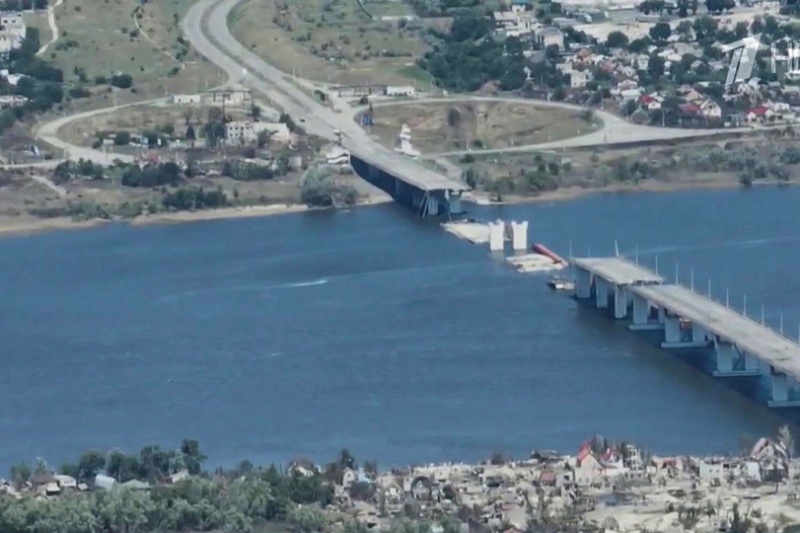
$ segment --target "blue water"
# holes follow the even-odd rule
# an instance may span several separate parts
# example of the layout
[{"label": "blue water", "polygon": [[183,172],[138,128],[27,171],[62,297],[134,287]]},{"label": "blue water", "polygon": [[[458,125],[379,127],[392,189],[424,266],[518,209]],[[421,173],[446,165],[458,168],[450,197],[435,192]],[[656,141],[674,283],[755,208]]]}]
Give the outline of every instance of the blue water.
[{"label": "blue water", "polygon": [[[485,248],[460,241],[392,204],[340,213],[328,212],[138,228],[123,225],[0,239],[0,465],[42,457],[54,464],[75,459],[86,448],[136,450],[145,444],[177,445],[183,437],[198,438],[213,464],[231,464],[244,457],[256,462],[285,461],[300,455],[323,461],[348,446],[358,458],[377,459],[382,466],[432,461],[485,459],[494,449],[521,455],[542,447],[572,451],[591,434],[636,441],[660,453],[736,452],[740,436],[772,434],[783,420],[765,408],[562,295],[549,292],[542,277],[518,274],[490,256]],[[615,239],[621,251],[635,255],[672,277],[676,261],[685,282],[692,268],[696,286],[706,289],[709,276],[716,296],[739,304],[745,293],[751,315],[765,305],[767,320],[776,325],[782,311],[787,331],[800,325],[800,226],[797,213],[800,189],[751,190],[593,196],[570,202],[473,209],[473,217],[530,220],[530,238],[562,252],[612,254]]]}]

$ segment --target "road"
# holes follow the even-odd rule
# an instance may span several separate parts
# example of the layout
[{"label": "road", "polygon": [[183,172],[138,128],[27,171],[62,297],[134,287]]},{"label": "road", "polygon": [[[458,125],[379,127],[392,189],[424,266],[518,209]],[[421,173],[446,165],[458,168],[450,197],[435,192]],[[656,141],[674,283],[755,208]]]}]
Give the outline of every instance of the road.
[{"label": "road", "polygon": [[319,103],[302,89],[288,80],[283,72],[265,62],[259,57],[239,43],[232,35],[227,26],[228,15],[240,0],[201,0],[190,9],[182,23],[184,34],[198,52],[227,72],[230,77],[264,94],[292,117],[299,117],[299,121],[309,133],[332,140],[336,138],[336,131],[343,133],[342,145],[354,155],[392,174],[422,190],[464,190],[463,184],[444,175],[436,173],[380,145],[353,121],[351,114],[335,111]]},{"label": "road", "polygon": [[[721,128],[705,129],[669,128],[635,124],[604,110],[593,109],[593,114],[603,122],[602,128],[587,134],[549,142],[494,149],[481,149],[459,150],[433,154],[425,154],[422,158],[429,159],[461,155],[469,153],[476,155],[576,148],[655,141],[666,141],[744,132],[753,132],[752,128]],[[392,105],[412,105],[430,103],[475,101],[480,102],[505,102],[522,104],[545,108],[555,108],[578,112],[585,111],[583,107],[568,103],[505,97],[475,96],[460,96],[458,97],[418,99],[393,102],[384,102],[373,104],[373,108]],[[353,115],[357,114],[359,110],[354,110]]]},{"label": "road", "polygon": [[57,2],[48,8],[47,12],[48,22],[51,32],[51,37],[49,41],[40,47],[36,54],[38,56],[43,55],[51,45],[57,41],[59,37],[59,29],[56,23],[55,14],[55,9],[59,7],[65,0],[57,0]]}]

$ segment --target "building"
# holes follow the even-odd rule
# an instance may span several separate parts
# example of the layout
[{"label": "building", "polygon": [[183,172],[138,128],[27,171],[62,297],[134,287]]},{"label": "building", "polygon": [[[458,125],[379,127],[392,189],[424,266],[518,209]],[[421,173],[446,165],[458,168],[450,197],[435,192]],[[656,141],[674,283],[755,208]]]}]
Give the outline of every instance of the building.
[{"label": "building", "polygon": [[551,27],[547,27],[537,31],[536,38],[542,48],[546,48],[550,46],[555,46],[560,50],[564,50],[564,34],[557,28]]},{"label": "building", "polygon": [[415,88],[412,86],[387,86],[385,90],[385,96],[397,97],[401,96],[408,97],[413,97],[415,94]]},{"label": "building", "polygon": [[267,132],[271,133],[270,138],[279,142],[289,142],[291,139],[291,133],[285,123],[274,123],[243,121],[233,121],[225,124],[225,134],[228,142],[233,143],[247,144],[256,142],[260,133]]},{"label": "building", "polygon": [[529,10],[531,6],[530,0],[511,0],[511,11],[515,13],[521,13]]},{"label": "building", "polygon": [[202,96],[199,94],[194,94],[192,95],[173,95],[171,98],[171,103],[174,105],[198,105],[202,103]]},{"label": "building", "polygon": [[587,84],[592,78],[591,71],[587,70],[574,70],[570,72],[570,85],[572,89],[584,88]]},{"label": "building", "polygon": [[17,36],[21,39],[24,39],[26,35],[26,25],[23,18],[23,14],[20,12],[14,12],[2,11],[0,14],[0,26],[2,26],[1,32]]},{"label": "building", "polygon": [[252,101],[250,95],[250,91],[247,89],[241,88],[243,89],[225,89],[210,91],[208,101],[212,104],[222,105],[223,103],[229,105],[240,106]]}]

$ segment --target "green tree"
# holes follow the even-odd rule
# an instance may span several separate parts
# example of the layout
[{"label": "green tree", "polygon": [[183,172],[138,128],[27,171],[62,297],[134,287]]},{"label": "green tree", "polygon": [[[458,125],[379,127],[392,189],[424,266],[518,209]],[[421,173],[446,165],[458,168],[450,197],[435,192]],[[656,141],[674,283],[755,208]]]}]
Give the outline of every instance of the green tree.
[{"label": "green tree", "polygon": [[206,461],[207,457],[201,453],[198,441],[193,439],[183,439],[180,450],[183,455],[187,470],[193,475],[198,475],[202,469],[202,464]]},{"label": "green tree", "polygon": [[78,472],[77,479],[85,483],[93,483],[95,476],[106,468],[106,456],[94,450],[90,450],[82,455],[78,463]]}]

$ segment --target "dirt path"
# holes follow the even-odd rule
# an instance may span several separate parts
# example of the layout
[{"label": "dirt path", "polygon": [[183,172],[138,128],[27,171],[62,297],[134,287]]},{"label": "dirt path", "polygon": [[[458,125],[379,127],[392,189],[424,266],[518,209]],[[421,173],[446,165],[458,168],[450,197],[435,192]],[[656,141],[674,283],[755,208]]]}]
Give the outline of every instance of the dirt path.
[{"label": "dirt path", "polygon": [[60,197],[64,197],[67,193],[65,188],[55,184],[49,179],[43,176],[32,174],[30,177],[32,180],[44,186],[57,193]]},{"label": "dirt path", "polygon": [[64,0],[57,0],[57,2],[48,8],[47,17],[48,15],[48,22],[51,32],[51,38],[48,42],[41,46],[35,55],[40,56],[46,52],[49,47],[59,39],[59,29],[56,23],[55,14],[55,9],[63,4]]}]

